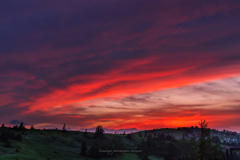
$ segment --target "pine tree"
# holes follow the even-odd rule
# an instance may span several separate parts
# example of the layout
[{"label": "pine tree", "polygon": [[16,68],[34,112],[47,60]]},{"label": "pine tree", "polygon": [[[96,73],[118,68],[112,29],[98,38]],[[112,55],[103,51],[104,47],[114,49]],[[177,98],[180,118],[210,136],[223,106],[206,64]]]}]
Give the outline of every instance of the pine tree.
[{"label": "pine tree", "polygon": [[64,123],[62,132],[65,133],[66,133],[66,127],[65,123]]},{"label": "pine tree", "polygon": [[200,160],[205,160],[218,159],[220,155],[219,154],[219,145],[214,145],[213,147],[212,143],[211,132],[209,128],[207,128],[208,124],[205,120],[204,120],[199,123],[201,131],[201,135],[199,139],[199,152]]},{"label": "pine tree", "polygon": [[65,122],[63,126],[63,131],[67,130],[66,129]]},{"label": "pine tree", "polygon": [[203,160],[207,159],[208,158],[208,154],[211,146],[212,145],[211,143],[210,130],[211,129],[207,128],[208,124],[205,120],[201,120],[201,122],[199,123],[201,131],[201,135],[199,139],[199,151],[200,159]]},{"label": "pine tree", "polygon": [[21,130],[25,129],[24,124],[23,126],[23,122],[22,121],[18,129]]},{"label": "pine tree", "polygon": [[96,128],[95,135],[97,138],[103,137],[101,136],[103,135],[105,131],[104,131],[102,126],[99,126]]},{"label": "pine tree", "polygon": [[34,128],[32,124],[30,129],[33,130],[34,130]]}]

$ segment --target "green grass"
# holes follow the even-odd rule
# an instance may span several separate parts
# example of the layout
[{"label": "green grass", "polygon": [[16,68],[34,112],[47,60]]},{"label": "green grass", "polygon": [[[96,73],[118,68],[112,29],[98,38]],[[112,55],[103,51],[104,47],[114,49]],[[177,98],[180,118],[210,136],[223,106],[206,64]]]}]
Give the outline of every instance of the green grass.
[{"label": "green grass", "polygon": [[[87,160],[92,160],[88,157],[84,157],[80,155],[80,149],[83,141],[87,142],[88,150],[92,146],[95,141],[93,133],[88,133],[88,138],[84,137],[84,132],[73,131],[65,133],[61,131],[51,130],[25,130],[23,134],[23,140],[21,141],[11,140],[11,147],[9,148],[4,147],[4,143],[0,141],[0,159],[3,160],[52,160],[58,159],[61,160],[76,160],[80,159]],[[141,139],[137,137],[133,138],[135,139],[130,140],[126,138],[125,139],[126,135],[110,134],[105,134],[108,140],[110,140],[119,137],[126,147],[131,148],[135,148],[137,142]],[[109,159],[139,159],[137,155],[133,153],[129,153],[122,155],[120,155],[114,158],[106,157]],[[7,128],[0,128],[0,132],[7,132],[10,130]],[[16,134],[21,133],[20,131],[9,129]],[[101,158],[105,160],[106,158]]]},{"label": "green grass", "polygon": [[[0,141],[0,159],[3,160],[65,160],[90,160],[93,158],[85,157],[80,155],[81,147],[82,143],[85,142],[87,143],[88,149],[95,143],[96,139],[94,139],[94,133],[87,133],[87,138],[83,132],[73,131],[69,131],[65,133],[59,130],[25,130],[22,135],[23,139],[22,141],[11,140],[11,147],[9,148],[4,147],[4,143]],[[148,139],[141,137],[137,137],[138,133],[134,133],[131,140],[126,138],[127,135],[113,134],[105,134],[106,138],[102,141],[111,141],[117,138],[120,138],[120,141],[124,144],[125,148],[130,149],[135,149],[139,143],[141,143],[144,138],[145,142]],[[122,160],[142,160],[139,156],[134,153],[125,153],[122,155],[118,155],[113,158],[110,157],[100,158],[100,160],[115,160],[113,159]],[[184,132],[185,131],[173,129],[159,129],[154,131],[148,131],[148,133],[161,133],[168,134],[172,135],[178,139],[181,139]],[[7,128],[0,128],[0,133],[5,132],[12,131],[16,135],[23,132]],[[150,155],[149,158],[151,160],[164,160],[163,158]],[[236,136],[231,136],[230,138],[236,139]],[[223,149],[225,145],[221,145]],[[141,134],[144,135],[144,130]]]}]

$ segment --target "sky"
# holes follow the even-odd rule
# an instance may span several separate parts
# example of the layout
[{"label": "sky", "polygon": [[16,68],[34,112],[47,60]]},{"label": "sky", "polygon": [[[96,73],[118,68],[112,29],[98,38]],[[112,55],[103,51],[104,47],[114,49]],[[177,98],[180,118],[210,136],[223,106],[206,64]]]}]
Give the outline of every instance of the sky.
[{"label": "sky", "polygon": [[0,1],[0,123],[7,123],[14,119],[18,119],[39,128],[48,127],[62,127],[64,122],[71,129],[91,128],[101,125],[105,128],[113,129],[130,128],[136,128],[140,130],[157,128],[189,126],[197,126],[201,119],[206,119],[211,128],[240,131],[240,20],[240,1],[206,0],[199,1],[183,0],[164,1],[160,0],[80,0],[58,0],[46,1],[38,0],[12,1]]}]

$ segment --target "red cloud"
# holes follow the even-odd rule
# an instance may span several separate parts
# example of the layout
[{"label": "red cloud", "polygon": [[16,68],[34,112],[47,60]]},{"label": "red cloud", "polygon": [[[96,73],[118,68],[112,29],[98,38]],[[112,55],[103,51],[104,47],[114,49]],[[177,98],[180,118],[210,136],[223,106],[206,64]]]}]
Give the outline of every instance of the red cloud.
[{"label": "red cloud", "polygon": [[[56,124],[60,119],[60,114],[66,120],[73,125],[96,126],[94,121],[103,122],[109,127],[119,128],[125,119],[124,126],[142,129],[147,128],[152,128],[160,123],[172,126],[185,125],[192,125],[200,118],[206,118],[212,121],[217,117],[213,114],[205,114],[205,110],[201,110],[191,115],[192,110],[181,110],[181,115],[177,115],[173,111],[171,116],[158,119],[155,115],[144,112],[139,115],[149,114],[149,116],[137,117],[137,113],[129,112],[134,116],[129,115],[125,118],[121,117],[106,117],[112,109],[111,107],[100,107],[103,99],[109,102],[138,94],[173,88],[230,77],[239,76],[240,71],[239,40],[239,13],[240,3],[220,1],[216,2],[203,1],[193,2],[183,0],[175,2],[145,1],[94,1],[75,1],[70,3],[66,1],[45,3],[45,2],[21,4],[21,7],[14,7],[8,2],[2,3],[3,9],[3,23],[0,29],[2,46],[0,50],[1,54],[0,65],[0,108],[11,117],[16,116],[28,117],[30,113],[37,115],[28,119],[37,119],[35,123],[40,123],[40,117],[44,116],[48,117],[44,123],[50,121]],[[99,111],[91,114],[88,107],[83,103],[97,104]],[[85,124],[75,121],[79,119],[83,119]],[[87,115],[95,115],[91,119]],[[13,113],[8,112],[13,109]],[[229,115],[224,115],[227,119]]]}]

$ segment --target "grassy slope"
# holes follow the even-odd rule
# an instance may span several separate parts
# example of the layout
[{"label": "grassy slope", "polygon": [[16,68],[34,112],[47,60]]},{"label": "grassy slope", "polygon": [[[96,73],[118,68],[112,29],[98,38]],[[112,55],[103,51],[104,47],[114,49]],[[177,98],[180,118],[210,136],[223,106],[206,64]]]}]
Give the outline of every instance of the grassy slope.
[{"label": "grassy slope", "polygon": [[[37,160],[35,159],[42,160],[53,160],[57,159],[66,160],[90,160],[91,158],[80,156],[80,150],[82,142],[85,141],[87,144],[89,149],[96,139],[90,139],[93,137],[93,133],[88,133],[89,138],[86,138],[82,135],[85,133],[74,131],[68,131],[66,134],[61,131],[51,130],[36,130],[32,131],[30,130],[26,130],[23,134],[23,140],[21,141],[11,140],[11,147],[9,148],[4,147],[4,143],[0,141],[0,159],[3,160]],[[104,134],[110,139],[116,137],[120,137],[126,147],[131,148],[135,148],[136,145],[141,139],[137,137],[132,140],[126,139],[126,135],[122,135]],[[110,160],[114,159],[125,160],[131,159],[134,160],[141,160],[136,154],[132,153],[127,153],[114,158],[108,158]],[[6,131],[10,130],[7,128],[0,128],[0,132]],[[16,131],[11,130],[16,134],[22,132]],[[151,156],[150,159],[156,159],[155,157]]]},{"label": "grassy slope", "polygon": [[[89,160],[93,158],[84,157],[80,155],[80,150],[83,140],[87,143],[89,149],[93,144],[96,139],[90,138],[93,137],[93,133],[88,133],[89,138],[85,138],[83,132],[73,131],[68,131],[66,134],[61,131],[57,130],[25,130],[22,141],[11,140],[12,147],[8,148],[4,147],[4,143],[0,141],[0,160],[37,160],[35,159],[43,160],[53,160],[57,159],[62,160]],[[137,137],[138,133],[134,133],[135,136],[133,140],[126,139],[126,135],[110,134],[104,134],[109,139],[113,138],[120,137],[126,148],[135,148],[137,144],[141,142],[143,138]],[[171,129],[161,129],[154,132],[161,133],[170,134],[180,139],[182,137],[183,131]],[[125,154],[118,156],[115,158],[108,158],[110,160],[116,159],[121,160],[141,160],[136,154],[132,153],[125,153]],[[152,160],[160,159],[162,158],[151,156],[148,157]],[[0,128],[0,132],[6,131],[10,130],[7,128]],[[14,131],[15,135],[22,132],[19,131]],[[18,148],[19,152],[16,151]],[[106,160],[106,158],[102,159]]]}]

